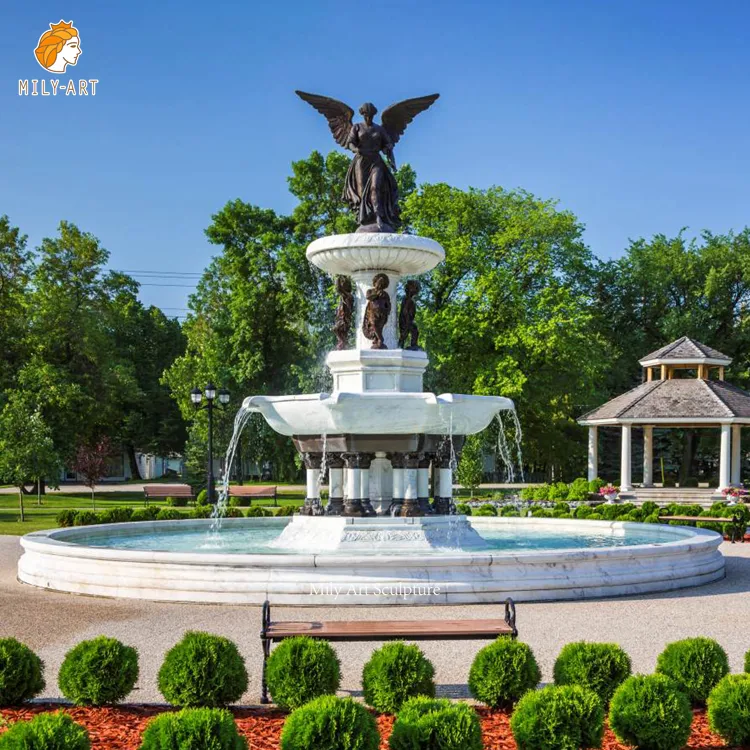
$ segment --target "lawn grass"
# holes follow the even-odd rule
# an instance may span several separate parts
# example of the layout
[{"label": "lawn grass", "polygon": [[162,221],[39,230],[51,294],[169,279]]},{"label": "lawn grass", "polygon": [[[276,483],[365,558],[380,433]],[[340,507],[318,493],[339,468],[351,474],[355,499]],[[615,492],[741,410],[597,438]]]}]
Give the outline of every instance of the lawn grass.
[{"label": "lawn grass", "polygon": [[[90,493],[53,493],[42,496],[42,505],[38,507],[36,495],[24,495],[25,522],[20,521],[18,494],[0,494],[0,535],[21,535],[35,531],[57,528],[56,517],[62,509],[93,510]],[[143,492],[109,491],[97,491],[96,496],[96,508],[97,512],[114,507],[144,507]],[[279,491],[278,505],[301,505],[305,494],[298,491]],[[274,506],[271,498],[252,499],[252,505]],[[167,502],[152,500],[150,505],[165,506]]]}]

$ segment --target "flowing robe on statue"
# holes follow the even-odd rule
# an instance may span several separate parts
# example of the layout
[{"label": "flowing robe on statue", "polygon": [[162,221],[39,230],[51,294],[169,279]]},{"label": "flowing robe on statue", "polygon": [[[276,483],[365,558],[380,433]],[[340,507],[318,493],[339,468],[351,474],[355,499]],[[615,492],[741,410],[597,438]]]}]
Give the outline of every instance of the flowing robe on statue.
[{"label": "flowing robe on statue", "polygon": [[379,223],[384,224],[395,230],[399,223],[398,190],[395,178],[387,166],[381,155],[381,151],[390,151],[393,147],[392,141],[386,130],[382,126],[375,124],[358,123],[352,126],[347,145],[355,154],[347,173],[343,197],[358,214],[358,220],[360,227]]}]

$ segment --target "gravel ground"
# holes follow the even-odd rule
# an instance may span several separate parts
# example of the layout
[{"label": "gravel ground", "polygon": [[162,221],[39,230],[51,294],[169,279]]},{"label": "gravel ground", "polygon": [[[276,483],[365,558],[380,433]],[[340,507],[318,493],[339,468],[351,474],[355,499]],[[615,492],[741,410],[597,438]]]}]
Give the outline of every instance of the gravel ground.
[{"label": "gravel ground", "polygon": [[[43,698],[59,698],[55,679],[64,654],[79,641],[101,634],[116,637],[139,650],[141,670],[139,685],[129,699],[133,702],[163,702],[156,687],[156,676],[165,652],[189,629],[204,630],[229,637],[237,643],[247,661],[251,686],[243,701],[250,704],[258,702],[261,661],[260,632],[260,607],[161,603],[105,599],[56,593],[21,584],[16,581],[16,564],[21,552],[18,537],[0,537],[0,637],[14,636],[36,650],[46,664],[47,687]],[[649,672],[666,643],[698,634],[717,639],[728,652],[732,671],[741,671],[744,652],[750,649],[750,638],[743,629],[750,620],[750,544],[723,545],[721,551],[727,556],[727,576],[723,581],[679,592],[583,602],[520,604],[518,608],[519,637],[533,647],[545,680],[550,680],[553,663],[562,646],[573,640],[612,641],[620,643],[632,657],[634,671]],[[274,607],[274,619],[373,619],[502,617],[502,606],[489,605],[462,606],[309,608]],[[472,658],[484,641],[422,642],[420,646],[435,665],[439,695],[467,697],[466,681]],[[334,644],[342,662],[342,694],[358,695],[362,667],[376,644]]]}]

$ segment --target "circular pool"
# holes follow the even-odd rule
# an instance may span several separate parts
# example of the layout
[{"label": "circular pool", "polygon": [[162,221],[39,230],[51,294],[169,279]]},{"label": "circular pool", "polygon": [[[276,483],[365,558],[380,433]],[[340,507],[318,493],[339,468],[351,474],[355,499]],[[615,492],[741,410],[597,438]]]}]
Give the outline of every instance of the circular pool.
[{"label": "circular pool", "polygon": [[[575,599],[647,593],[698,585],[724,577],[724,560],[718,549],[722,537],[708,530],[650,524],[534,518],[478,517],[460,520],[482,544],[462,549],[462,537],[451,543],[455,518],[435,519],[317,519],[309,523],[323,531],[291,549],[278,545],[290,518],[225,519],[219,532],[212,531],[210,520],[123,523],[37,532],[22,537],[24,552],[18,564],[18,580],[35,586],[81,594],[172,601],[250,603],[310,605],[355,604],[442,604],[498,602],[511,595],[516,601]],[[442,528],[437,547],[421,544],[419,531]],[[328,543],[335,528],[349,533],[349,543],[335,550]],[[385,527],[398,539],[398,548],[380,547]]]}]

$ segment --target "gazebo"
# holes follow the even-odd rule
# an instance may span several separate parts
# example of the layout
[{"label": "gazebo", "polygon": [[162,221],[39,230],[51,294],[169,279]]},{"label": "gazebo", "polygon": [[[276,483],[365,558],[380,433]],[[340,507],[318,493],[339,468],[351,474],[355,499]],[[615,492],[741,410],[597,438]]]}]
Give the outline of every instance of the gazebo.
[{"label": "gazebo", "polygon": [[719,490],[740,482],[741,456],[741,429],[743,424],[750,424],[750,394],[724,381],[725,369],[732,361],[723,353],[685,336],[649,354],[639,361],[644,371],[643,383],[580,417],[577,422],[589,428],[588,445],[588,478],[593,479],[598,475],[598,426],[619,425],[621,429],[621,455],[620,490],[624,493],[633,489],[631,474],[631,446],[633,426],[643,427],[643,487],[653,487],[653,428],[716,428],[720,430]]}]

